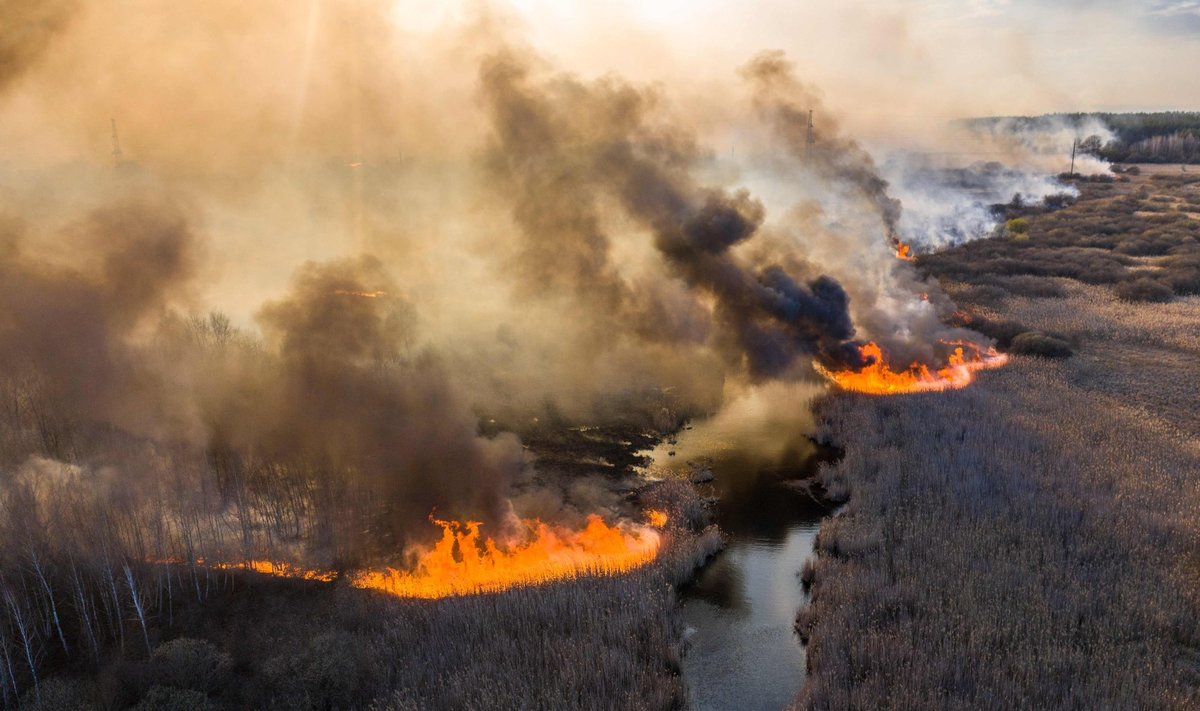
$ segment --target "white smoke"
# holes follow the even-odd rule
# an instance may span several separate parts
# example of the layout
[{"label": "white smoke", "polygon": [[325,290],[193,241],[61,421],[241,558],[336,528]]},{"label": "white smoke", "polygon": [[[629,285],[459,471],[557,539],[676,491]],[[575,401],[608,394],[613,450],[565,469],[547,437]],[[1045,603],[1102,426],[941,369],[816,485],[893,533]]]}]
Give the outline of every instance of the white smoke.
[{"label": "white smoke", "polygon": [[1004,164],[998,161],[977,162],[961,167],[939,166],[926,155],[908,153],[892,153],[882,162],[881,173],[890,184],[890,193],[902,202],[903,208],[899,223],[900,238],[920,252],[933,250],[968,242],[991,234],[999,220],[992,206],[1017,200],[1026,205],[1038,205],[1051,195],[1078,196],[1078,189],[1032,166]]}]

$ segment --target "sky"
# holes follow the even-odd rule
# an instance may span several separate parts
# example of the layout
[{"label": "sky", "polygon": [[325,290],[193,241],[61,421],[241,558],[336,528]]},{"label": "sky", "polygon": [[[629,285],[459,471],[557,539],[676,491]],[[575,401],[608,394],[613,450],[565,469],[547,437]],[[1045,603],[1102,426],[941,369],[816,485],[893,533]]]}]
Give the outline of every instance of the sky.
[{"label": "sky", "polygon": [[[13,149],[55,132],[53,149],[35,147],[48,158],[95,152],[109,141],[102,119],[115,115],[144,136],[160,121],[272,121],[255,136],[287,137],[313,121],[310,107],[360,80],[421,105],[393,130],[424,135],[428,129],[410,121],[452,125],[470,113],[479,59],[502,45],[525,45],[558,69],[587,78],[612,73],[635,81],[661,83],[691,113],[723,121],[721,101],[738,83],[737,69],[763,50],[781,50],[851,133],[867,141],[934,134],[951,118],[1081,111],[1200,110],[1200,33],[1200,0],[753,0],[264,0],[260,2],[137,0],[39,0],[35,3],[0,4],[0,63],[0,89],[8,90],[0,136]],[[82,142],[55,128],[65,123],[87,126]],[[206,151],[212,140],[194,132]]]},{"label": "sky", "polygon": [[[1185,69],[1200,64],[1200,0],[1067,0],[1056,2],[1025,0],[889,0],[833,2],[694,0],[556,2],[552,0],[512,0],[510,7],[533,44],[564,65],[586,73],[613,71],[628,76],[692,76],[700,86],[706,77],[721,76],[762,48],[782,49],[796,62],[802,75],[825,92],[829,105],[853,108],[848,124],[886,132],[890,124],[901,131],[943,117],[1040,113],[1062,111],[1200,109],[1200,73]],[[406,0],[397,14],[403,18],[454,15],[445,2]]]}]

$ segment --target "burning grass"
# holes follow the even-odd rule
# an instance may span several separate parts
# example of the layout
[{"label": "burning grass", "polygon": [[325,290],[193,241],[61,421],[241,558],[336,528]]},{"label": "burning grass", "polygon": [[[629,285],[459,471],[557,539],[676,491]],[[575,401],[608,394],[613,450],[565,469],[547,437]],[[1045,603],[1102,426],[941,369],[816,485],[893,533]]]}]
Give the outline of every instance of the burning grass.
[{"label": "burning grass", "polygon": [[[654,528],[626,523],[611,526],[592,513],[583,529],[576,530],[532,520],[522,522],[528,534],[521,543],[502,549],[491,537],[481,537],[479,523],[433,520],[444,532],[434,548],[421,556],[414,571],[391,568],[357,573],[351,580],[355,587],[380,590],[399,597],[432,598],[499,591],[510,587],[541,584],[560,579],[570,579],[585,575],[626,573],[655,560],[661,542],[660,535]],[[648,516],[666,525],[666,513],[651,510]]]},{"label": "burning grass", "polygon": [[[1196,708],[1200,703],[1200,455],[1195,389],[1200,347],[1196,297],[1176,297],[1170,304],[1132,302],[1115,293],[1121,279],[1060,280],[1065,294],[1049,298],[1017,294],[971,307],[984,313],[968,325],[1003,336],[1011,349],[1049,357],[1074,348],[1076,357],[1060,360],[1014,356],[1007,367],[964,391],[896,399],[833,395],[819,408],[825,436],[845,448],[845,458],[822,472],[828,490],[850,492],[845,510],[822,526],[816,559],[805,574],[813,583],[813,604],[801,611],[797,626],[808,639],[809,677],[795,708]],[[1041,230],[1046,215],[1031,216],[1031,242],[993,242],[950,256],[949,276],[989,277],[990,264],[970,261],[972,252],[1003,266],[1012,254],[1036,274],[1044,270],[1027,245],[1046,238],[1046,249],[1089,247],[1068,253],[1068,261],[1123,243],[1122,230],[1098,237],[1095,198],[1078,203],[1085,218],[1076,222],[1060,211],[1053,235]],[[922,261],[940,275],[941,260]]]},{"label": "burning grass", "polygon": [[[654,561],[661,545],[660,529],[668,525],[667,513],[651,509],[646,512],[649,526],[623,521],[611,526],[595,513],[588,516],[585,525],[578,530],[533,519],[522,521],[524,535],[508,545],[499,545],[492,537],[481,535],[481,523],[431,519],[443,532],[436,545],[420,554],[412,570],[388,567],[350,571],[345,576],[354,588],[382,591],[397,597],[430,599],[497,592],[510,588],[544,584],[590,576],[625,574]],[[342,577],[338,571],[303,567],[286,561],[259,559],[236,563],[196,563],[201,566],[210,565],[215,571],[243,570],[279,578],[332,582]],[[157,562],[184,566],[183,559]]]},{"label": "burning grass", "polygon": [[954,349],[948,354],[945,367],[933,369],[917,361],[904,368],[894,368],[879,345],[871,341],[863,347],[864,355],[873,360],[871,364],[859,370],[831,371],[814,362],[815,369],[843,390],[876,395],[884,395],[936,391],[963,388],[971,383],[977,371],[999,367],[1007,363],[1008,357],[992,348],[984,350],[968,342],[943,344]]}]

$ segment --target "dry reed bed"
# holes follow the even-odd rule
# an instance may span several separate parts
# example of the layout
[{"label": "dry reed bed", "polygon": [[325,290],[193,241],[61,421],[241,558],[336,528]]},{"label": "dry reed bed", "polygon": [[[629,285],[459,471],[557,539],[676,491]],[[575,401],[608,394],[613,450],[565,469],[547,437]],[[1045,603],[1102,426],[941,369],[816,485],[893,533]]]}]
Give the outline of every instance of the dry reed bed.
[{"label": "dry reed bed", "polygon": [[1196,405],[1200,360],[1195,297],[1164,304],[1133,304],[1115,299],[1107,289],[1067,282],[1068,299],[1013,298],[991,315],[1018,320],[1031,328],[1072,333],[1080,345],[1076,356],[1064,362],[1022,357],[963,391],[888,399],[838,395],[821,405],[822,435],[846,448],[846,459],[822,472],[831,487],[852,492],[845,512],[821,529],[813,601],[797,622],[811,638],[809,679],[796,706],[815,709],[1196,708],[1200,700],[1200,418]]}]

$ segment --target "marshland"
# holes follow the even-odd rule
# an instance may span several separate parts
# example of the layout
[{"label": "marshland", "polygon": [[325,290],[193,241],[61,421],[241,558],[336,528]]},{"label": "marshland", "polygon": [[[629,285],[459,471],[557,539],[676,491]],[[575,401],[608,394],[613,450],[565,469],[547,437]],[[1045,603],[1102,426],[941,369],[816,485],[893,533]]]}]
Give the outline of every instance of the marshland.
[{"label": "marshland", "polygon": [[407,0],[0,2],[0,709],[924,709],[1197,708],[1200,700],[1200,152],[1195,76],[1159,80],[1152,68],[1195,64],[1196,11],[1185,3],[976,3],[967,8],[916,2],[744,7],[734,3],[450,2]]}]

